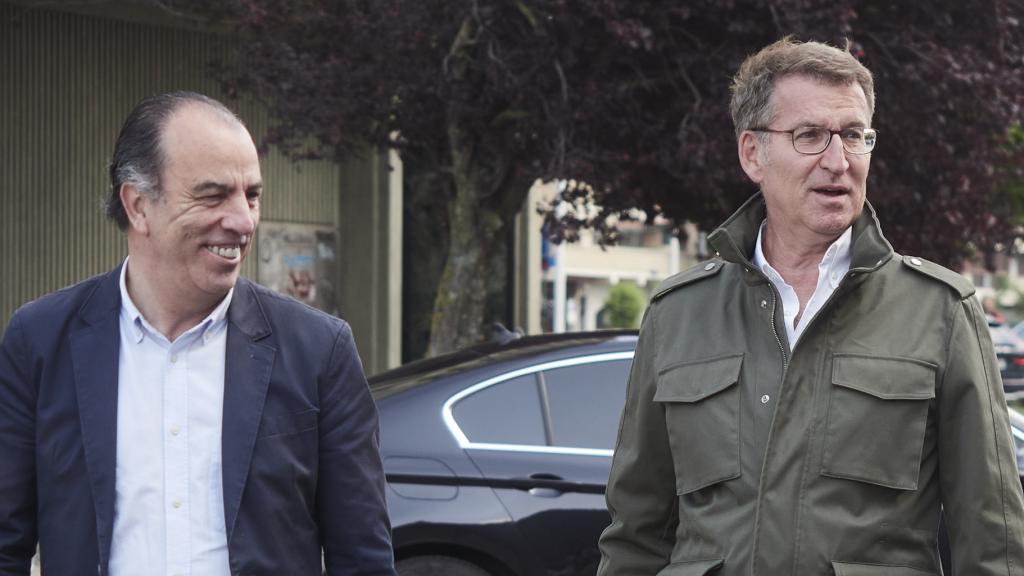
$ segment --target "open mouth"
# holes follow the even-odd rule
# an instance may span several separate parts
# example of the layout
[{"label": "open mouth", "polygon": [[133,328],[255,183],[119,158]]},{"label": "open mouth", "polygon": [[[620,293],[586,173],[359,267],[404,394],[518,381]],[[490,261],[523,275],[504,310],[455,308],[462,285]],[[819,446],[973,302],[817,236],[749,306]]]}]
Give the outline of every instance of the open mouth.
[{"label": "open mouth", "polygon": [[237,259],[240,255],[241,251],[240,246],[236,245],[222,245],[218,246],[206,246],[207,251],[223,258],[231,260]]},{"label": "open mouth", "polygon": [[849,189],[842,186],[824,186],[813,188],[814,192],[828,196],[837,197],[845,195],[849,193]]},{"label": "open mouth", "polygon": [[243,236],[240,243],[234,244],[208,245],[205,247],[208,252],[227,260],[236,260],[240,258],[243,247],[248,243],[248,236]]}]

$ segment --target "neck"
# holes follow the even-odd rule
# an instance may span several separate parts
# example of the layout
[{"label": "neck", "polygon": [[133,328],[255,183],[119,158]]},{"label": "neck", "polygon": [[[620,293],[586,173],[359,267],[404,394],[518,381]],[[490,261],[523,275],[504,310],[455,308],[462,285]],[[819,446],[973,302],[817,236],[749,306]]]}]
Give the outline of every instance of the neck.
[{"label": "neck", "polygon": [[772,225],[770,220],[766,223],[762,237],[762,251],[767,261],[774,268],[790,283],[785,271],[797,273],[812,271],[816,278],[817,268],[828,249],[844,232],[841,232],[833,237],[817,237],[810,239],[802,239],[784,233]]},{"label": "neck", "polygon": [[214,310],[223,297],[218,298],[214,297],[193,301],[177,290],[175,284],[167,279],[162,278],[160,266],[147,266],[145,258],[129,258],[127,263],[126,280],[127,291],[137,309],[151,326],[173,342],[177,337],[198,324]]}]

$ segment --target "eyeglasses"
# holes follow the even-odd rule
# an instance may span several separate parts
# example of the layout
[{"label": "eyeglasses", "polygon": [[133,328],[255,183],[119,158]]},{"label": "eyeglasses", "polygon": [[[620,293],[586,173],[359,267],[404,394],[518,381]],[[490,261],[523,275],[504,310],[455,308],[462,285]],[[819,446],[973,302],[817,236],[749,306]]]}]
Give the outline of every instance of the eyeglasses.
[{"label": "eyeglasses", "polygon": [[751,128],[752,132],[761,132],[787,134],[791,136],[793,146],[796,152],[806,155],[814,155],[822,153],[830,144],[834,135],[839,135],[844,148],[849,154],[862,155],[870,153],[875,148],[877,133],[873,128],[855,127],[844,128],[840,130],[830,130],[826,128],[814,126],[804,126],[791,130],[776,130],[765,128]]}]

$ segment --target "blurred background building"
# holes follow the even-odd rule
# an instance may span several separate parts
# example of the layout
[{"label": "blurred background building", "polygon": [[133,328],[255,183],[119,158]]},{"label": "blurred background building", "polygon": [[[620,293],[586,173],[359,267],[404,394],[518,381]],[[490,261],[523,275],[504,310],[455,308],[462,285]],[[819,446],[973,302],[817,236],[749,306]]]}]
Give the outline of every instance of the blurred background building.
[{"label": "blurred background building", "polygon": [[[260,103],[226,96],[210,73],[210,63],[228,52],[221,36],[139,3],[106,1],[57,3],[22,0],[0,3],[0,166],[0,266],[5,280],[0,284],[0,330],[18,305],[46,293],[119,265],[126,252],[123,236],[99,209],[109,187],[106,168],[120,126],[132,107],[145,96],[173,90],[196,90],[222,100],[239,113],[259,144],[271,121]],[[260,158],[266,191],[262,206],[261,231],[254,251],[246,261],[243,274],[346,318],[352,325],[367,371],[374,372],[399,364],[401,320],[401,164],[393,154],[368,152],[362,160],[342,164],[323,161],[293,162],[271,149]]]}]

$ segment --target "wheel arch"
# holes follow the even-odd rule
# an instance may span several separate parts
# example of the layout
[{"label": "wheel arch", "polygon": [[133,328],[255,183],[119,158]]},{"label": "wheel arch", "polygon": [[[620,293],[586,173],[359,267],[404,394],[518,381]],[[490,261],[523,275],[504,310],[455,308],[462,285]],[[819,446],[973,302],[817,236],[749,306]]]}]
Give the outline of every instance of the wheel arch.
[{"label": "wheel arch", "polygon": [[443,542],[422,542],[395,549],[395,563],[418,556],[445,556],[457,558],[474,564],[496,576],[517,576],[515,570],[504,561],[489,552],[462,545]]}]

